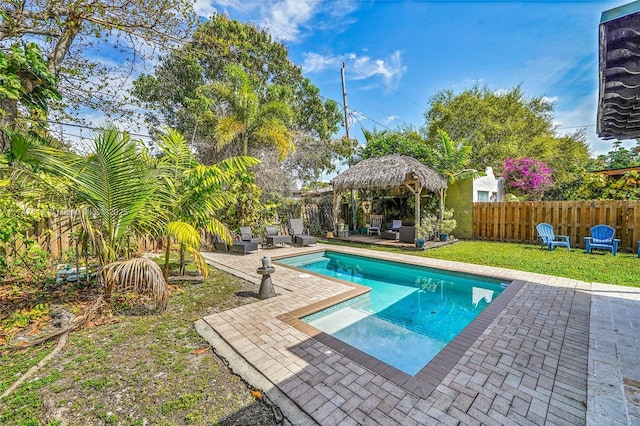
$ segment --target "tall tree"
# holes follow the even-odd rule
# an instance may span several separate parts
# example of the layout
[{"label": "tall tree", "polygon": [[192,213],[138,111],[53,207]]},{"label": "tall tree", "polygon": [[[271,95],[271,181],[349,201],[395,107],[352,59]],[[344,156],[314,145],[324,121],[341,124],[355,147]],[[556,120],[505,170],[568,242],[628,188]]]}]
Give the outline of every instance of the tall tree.
[{"label": "tall tree", "polygon": [[234,141],[238,141],[242,149],[242,155],[247,156],[249,145],[265,144],[273,146],[278,152],[281,160],[285,159],[287,155],[295,150],[289,128],[292,114],[292,110],[283,98],[284,87],[275,85],[266,87],[267,94],[260,96],[260,89],[240,67],[231,64],[225,68],[227,80],[201,86],[197,92],[205,95],[203,102],[205,106],[200,120],[213,129],[213,134],[219,150]]},{"label": "tall tree", "polygon": [[429,139],[434,140],[438,129],[444,130],[454,140],[466,141],[472,148],[472,154],[469,166],[481,170],[489,165],[497,170],[505,158],[528,156],[545,161],[561,155],[565,162],[564,169],[573,164],[585,162],[588,158],[588,148],[583,131],[561,137],[556,136],[553,123],[553,105],[542,97],[526,98],[520,86],[504,91],[492,91],[477,84],[457,94],[450,90],[442,90],[432,97],[429,110],[425,114]]},{"label": "tall tree", "polygon": [[432,165],[435,160],[435,154],[434,149],[419,130],[409,126],[404,126],[393,131],[383,130],[376,130],[370,131],[362,129],[367,143],[359,151],[358,156],[363,159],[374,157],[378,157],[393,154],[400,154],[410,156],[417,159],[425,164]]},{"label": "tall tree", "polygon": [[[22,72],[16,74],[23,95],[18,98],[0,92],[0,107],[5,113],[0,115],[0,127],[14,128],[20,109],[33,93],[51,84],[50,75],[57,78],[64,103],[59,107],[85,105],[102,109],[114,105],[114,92],[121,89],[122,83],[114,78],[120,71],[125,79],[130,71],[129,65],[148,55],[150,45],[158,46],[174,44],[188,34],[194,19],[191,2],[186,0],[160,0],[151,2],[140,0],[98,0],[89,2],[82,0],[1,0],[0,5],[0,46],[4,50],[15,44],[35,43],[42,49],[48,75],[42,73]],[[112,68],[90,57],[97,45],[104,47],[111,46],[124,61]],[[0,150],[4,151],[7,147],[7,138],[1,141]],[[115,86],[110,86],[109,82],[116,82]]]},{"label": "tall tree", "polygon": [[[181,132],[198,151],[200,159],[208,164],[214,163],[223,158],[242,153],[233,144],[220,151],[214,150],[217,144],[208,128],[203,127],[200,97],[196,92],[197,87],[227,80],[225,69],[230,63],[240,66],[256,85],[262,89],[273,84],[287,88],[285,100],[293,112],[291,130],[297,153],[287,161],[286,170],[307,170],[308,165],[316,169],[312,176],[316,176],[322,171],[333,167],[329,159],[341,157],[351,142],[340,139],[333,141],[332,136],[338,129],[342,116],[336,102],[322,98],[317,87],[302,75],[301,69],[290,61],[286,47],[277,41],[265,30],[251,24],[238,22],[225,15],[215,15],[208,21],[201,24],[193,35],[192,42],[162,58],[153,74],[142,75],[135,81],[133,94],[149,112],[146,119],[153,125],[165,122]],[[325,153],[321,161],[309,162],[305,153],[315,154],[319,151]],[[249,154],[256,157],[261,153],[257,150],[253,152],[249,146]]]}]

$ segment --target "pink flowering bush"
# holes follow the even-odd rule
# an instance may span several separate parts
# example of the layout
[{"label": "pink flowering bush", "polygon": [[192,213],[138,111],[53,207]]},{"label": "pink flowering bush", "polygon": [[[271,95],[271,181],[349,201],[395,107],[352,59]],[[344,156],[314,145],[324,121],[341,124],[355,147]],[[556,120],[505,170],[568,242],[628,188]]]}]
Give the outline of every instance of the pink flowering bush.
[{"label": "pink flowering bush", "polygon": [[500,168],[501,174],[505,181],[505,187],[516,195],[521,195],[528,196],[529,199],[541,199],[545,191],[554,184],[551,177],[552,171],[544,162],[528,157],[518,159],[512,158],[506,158],[504,163]]}]

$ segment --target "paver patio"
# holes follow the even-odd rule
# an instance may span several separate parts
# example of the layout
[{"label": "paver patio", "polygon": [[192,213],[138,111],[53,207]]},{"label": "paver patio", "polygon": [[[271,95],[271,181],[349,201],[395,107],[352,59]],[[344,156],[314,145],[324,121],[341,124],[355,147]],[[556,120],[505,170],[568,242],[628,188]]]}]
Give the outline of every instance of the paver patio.
[{"label": "paver patio", "polygon": [[278,296],[206,317],[196,323],[196,328],[220,352],[225,345],[229,366],[277,403],[292,424],[356,425],[486,424],[490,425],[565,424],[640,424],[640,335],[640,289],[605,285],[512,270],[361,249],[319,245],[312,248],[288,247],[243,256],[219,253],[203,253],[209,264],[260,285],[260,277],[256,272],[263,255],[280,256],[327,249],[494,277],[519,282],[511,299],[501,303],[502,294],[488,307],[498,306],[494,318],[481,324],[479,331],[466,337],[466,346],[449,344],[444,362],[431,362],[420,377],[410,378],[379,366],[371,367],[366,357],[358,357],[357,352],[330,347],[311,327],[295,326],[297,314],[315,306],[331,304],[359,291],[351,285],[278,265],[272,277]]}]

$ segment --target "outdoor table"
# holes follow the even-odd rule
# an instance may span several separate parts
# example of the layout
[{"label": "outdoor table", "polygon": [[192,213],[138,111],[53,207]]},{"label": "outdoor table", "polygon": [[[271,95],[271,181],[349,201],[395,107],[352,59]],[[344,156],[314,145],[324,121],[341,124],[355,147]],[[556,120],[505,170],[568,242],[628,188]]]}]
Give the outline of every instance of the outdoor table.
[{"label": "outdoor table", "polygon": [[244,255],[252,251],[258,251],[258,243],[249,241],[234,241],[233,245],[230,247],[230,251],[240,253]]},{"label": "outdoor table", "polygon": [[266,237],[267,245],[268,247],[275,248],[276,244],[281,244],[284,248],[285,244],[287,244],[291,245],[292,243],[292,237],[289,235],[271,235],[273,236],[268,236]]}]

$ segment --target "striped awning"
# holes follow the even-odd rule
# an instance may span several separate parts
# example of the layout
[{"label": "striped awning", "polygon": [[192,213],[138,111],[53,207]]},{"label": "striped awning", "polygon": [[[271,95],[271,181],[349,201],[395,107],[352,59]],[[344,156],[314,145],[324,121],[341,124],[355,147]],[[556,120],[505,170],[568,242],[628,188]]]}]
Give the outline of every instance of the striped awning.
[{"label": "striped awning", "polygon": [[599,50],[599,98],[597,124],[597,135],[604,139],[633,139],[640,138],[640,0],[603,12],[600,27]]}]

